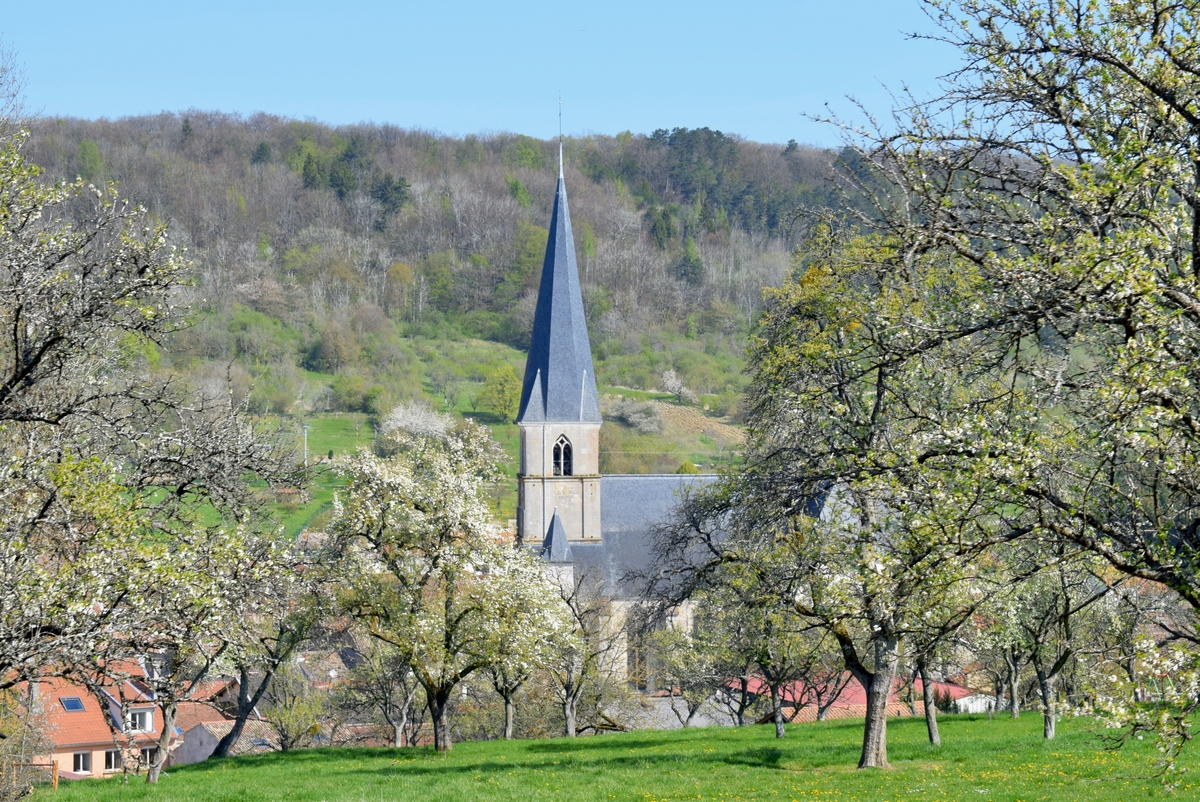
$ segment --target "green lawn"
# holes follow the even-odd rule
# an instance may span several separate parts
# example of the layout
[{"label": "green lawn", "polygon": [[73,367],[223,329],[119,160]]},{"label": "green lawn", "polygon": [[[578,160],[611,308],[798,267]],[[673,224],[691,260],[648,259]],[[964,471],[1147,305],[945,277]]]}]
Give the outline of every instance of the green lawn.
[{"label": "green lawn", "polygon": [[[306,800],[320,802],[567,799],[576,800],[735,800],[770,799],[895,800],[1070,800],[1194,799],[1200,796],[1200,778],[1180,786],[1172,796],[1152,777],[1154,749],[1148,740],[1116,752],[1103,751],[1084,721],[1063,721],[1057,741],[1043,742],[1039,716],[1026,714],[1018,721],[969,716],[946,717],[942,729],[946,745],[937,751],[926,744],[923,719],[893,720],[889,725],[890,771],[855,771],[862,722],[852,721],[790,726],[786,740],[775,740],[771,726],[660,732],[638,732],[573,739],[461,743],[444,759],[425,750],[353,749],[313,750],[210,762],[171,770],[154,789],[133,778],[127,786],[113,780],[67,783],[56,795],[44,790],[34,797],[45,802],[156,800],[175,802],[221,802],[237,800]],[[1186,763],[1194,767],[1200,762],[1190,753]]]}]

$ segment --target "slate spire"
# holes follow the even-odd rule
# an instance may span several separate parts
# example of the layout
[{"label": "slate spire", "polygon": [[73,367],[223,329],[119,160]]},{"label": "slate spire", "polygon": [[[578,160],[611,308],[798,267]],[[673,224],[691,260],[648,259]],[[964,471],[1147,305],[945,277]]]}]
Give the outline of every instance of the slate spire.
[{"label": "slate spire", "polygon": [[577,422],[600,423],[601,418],[578,274],[562,165],[562,153],[560,144],[559,177],[539,289],[531,343],[527,359],[518,418],[519,423],[544,422]]},{"label": "slate spire", "polygon": [[565,531],[556,508],[543,541],[541,552],[542,558],[551,563],[572,563],[573,557]]}]

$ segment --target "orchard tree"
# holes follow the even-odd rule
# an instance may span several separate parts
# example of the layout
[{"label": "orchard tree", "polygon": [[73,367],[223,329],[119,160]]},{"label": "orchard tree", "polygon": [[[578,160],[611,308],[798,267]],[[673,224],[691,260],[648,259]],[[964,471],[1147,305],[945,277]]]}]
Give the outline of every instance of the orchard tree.
[{"label": "orchard tree", "polygon": [[[139,564],[143,542],[194,529],[197,511],[206,506],[234,525],[258,526],[260,506],[246,479],[255,474],[272,482],[287,481],[287,456],[226,393],[209,393],[180,386],[150,369],[151,358],[178,320],[177,299],[186,280],[184,257],[169,245],[166,228],[149,224],[144,210],[118,202],[114,188],[95,190],[81,184],[44,184],[22,155],[22,135],[0,141],[0,476],[0,684],[8,685],[48,664],[59,670],[86,663],[113,635],[130,631],[130,602],[139,594],[141,578],[129,567]],[[122,499],[98,497],[110,490],[136,509],[136,529],[127,529],[129,517],[103,512],[106,504],[120,506]],[[85,221],[74,225],[63,220],[69,211]]]},{"label": "orchard tree", "polygon": [[655,630],[643,641],[654,659],[653,680],[666,691],[671,710],[684,728],[690,727],[703,706],[718,692],[725,678],[719,672],[716,653],[709,641],[698,633],[676,625],[669,624],[663,628]]},{"label": "orchard tree", "polygon": [[266,699],[275,675],[313,635],[329,605],[328,574],[314,565],[307,565],[295,555],[290,555],[283,565],[277,581],[267,588],[260,605],[248,615],[238,638],[231,641],[221,664],[238,676],[238,696],[232,711],[234,724],[213,750],[215,757],[227,757],[244,730],[245,724]]},{"label": "orchard tree", "polygon": [[516,418],[520,401],[521,383],[516,371],[509,365],[502,365],[489,373],[476,401],[477,406],[498,416],[502,422],[508,422]]},{"label": "orchard tree", "polygon": [[797,710],[812,700],[810,690],[819,687],[824,690],[829,678],[823,676],[826,633],[797,614],[791,595],[791,555],[763,551],[756,554],[754,561],[734,561],[725,565],[712,581],[712,587],[696,597],[698,630],[702,628],[708,651],[714,654],[713,662],[740,666],[745,662],[768,689],[770,709],[777,739],[785,737],[784,694],[789,687],[794,689],[790,699]]},{"label": "orchard tree", "polygon": [[362,645],[362,661],[351,670],[345,682],[338,686],[337,702],[341,707],[364,712],[382,719],[390,731],[393,747],[416,745],[416,733],[421,721],[420,713],[422,688],[415,676],[394,647],[372,638]]},{"label": "orchard tree", "polygon": [[145,498],[118,484],[116,471],[97,459],[82,462],[65,460],[58,469],[62,500],[71,508],[78,524],[108,532],[126,547],[119,554],[122,570],[136,577],[113,616],[111,632],[94,642],[94,654],[89,663],[54,667],[79,676],[91,687],[117,688],[123,693],[128,680],[144,690],[162,715],[158,746],[147,766],[147,783],[156,783],[169,753],[179,703],[190,700],[228,652],[239,650],[252,639],[253,622],[279,606],[286,597],[291,573],[284,551],[269,540],[249,534],[244,528],[202,527],[196,524],[166,529],[147,514]]},{"label": "orchard tree", "polygon": [[491,620],[485,648],[491,658],[488,668],[492,686],[505,702],[504,739],[512,739],[515,728],[515,696],[533,673],[552,664],[564,648],[569,648],[575,641],[569,610],[558,597],[560,589],[542,565],[532,559],[532,552],[521,550],[519,559],[497,561],[489,580],[507,588],[507,592],[496,596],[493,607],[489,612]]},{"label": "orchard tree", "polygon": [[438,751],[450,750],[449,709],[452,692],[462,680],[487,667],[533,659],[557,637],[563,621],[558,591],[531,552],[503,543],[497,528],[490,520],[481,488],[498,474],[499,449],[486,429],[467,421],[442,437],[408,436],[391,459],[362,453],[342,467],[349,486],[335,501],[335,545],[342,558],[346,585],[342,603],[373,637],[391,646],[424,689]]},{"label": "orchard tree", "polygon": [[[921,254],[942,253],[976,289],[952,314],[914,331],[908,346],[871,359],[873,367],[895,371],[974,347],[961,402],[991,409],[965,439],[959,422],[947,420],[927,459],[953,459],[994,508],[1032,524],[1039,536],[1061,540],[1091,552],[1131,577],[1163,584],[1195,613],[1200,610],[1200,573],[1197,569],[1200,482],[1200,128],[1200,4],[1119,0],[927,0],[941,38],[962,50],[963,67],[948,78],[943,95],[928,103],[910,102],[885,126],[872,123],[850,146],[859,169],[846,174],[876,201],[859,222]],[[1197,706],[1192,699],[1169,715],[1184,718]],[[1188,637],[1194,661],[1200,641]],[[1176,665],[1181,652],[1161,658]]]},{"label": "orchard tree", "polygon": [[50,753],[53,747],[39,724],[43,711],[31,687],[27,685],[24,689],[14,687],[0,691],[0,799],[4,802],[14,802],[32,794],[36,783],[44,770],[35,763],[36,758]]},{"label": "orchard tree", "polygon": [[[975,472],[995,469],[987,458],[972,464],[963,454],[987,453],[993,438],[986,425],[1003,394],[990,377],[970,369],[991,343],[966,339],[920,360],[899,358],[977,302],[980,285],[971,270],[944,253],[926,253],[901,239],[857,234],[828,221],[816,229],[799,254],[794,272],[780,289],[773,292],[749,354],[748,423],[751,437],[745,466],[688,501],[658,546],[659,562],[653,592],[677,597],[720,582],[732,563],[780,575],[772,584],[802,619],[836,639],[845,667],[864,688],[868,702],[860,767],[886,766],[886,709],[900,661],[912,643],[927,641],[932,631],[950,633],[967,620],[989,589],[970,561],[992,545],[1030,532],[1033,523],[1011,513],[977,487]],[[1036,428],[1036,412],[1013,402],[1003,409],[1009,436]]]},{"label": "orchard tree", "polygon": [[[629,644],[625,618],[603,591],[601,583],[588,571],[558,577],[558,591],[561,603],[565,605],[568,625],[567,636],[559,640],[555,657],[546,665],[564,718],[564,736],[573,738],[579,734],[581,706],[588,700],[595,703],[592,710],[582,709],[600,719],[606,714],[600,709],[613,687],[627,672],[626,649]],[[596,729],[600,729],[599,724],[586,723]],[[636,682],[642,678],[635,676],[629,678]]]},{"label": "orchard tree", "polygon": [[327,691],[317,688],[304,673],[298,661],[293,659],[284,663],[278,668],[263,713],[263,718],[273,730],[278,740],[280,751],[305,748],[315,743],[329,712],[331,700]]},{"label": "orchard tree", "polygon": [[[1200,5],[1112,0],[930,0],[944,39],[962,49],[966,64],[934,105],[915,104],[896,116],[894,135],[865,134],[860,151],[877,182],[875,224],[893,237],[953,254],[964,275],[974,276],[983,294],[934,332],[916,339],[906,359],[932,359],[968,339],[986,344],[992,358],[974,360],[1018,407],[1041,410],[1036,437],[1015,437],[1007,415],[989,420],[987,437],[1005,445],[1005,460],[988,460],[978,448],[970,453],[980,488],[1035,515],[1040,530],[1088,549],[1127,574],[1162,583],[1200,610],[1200,574],[1195,569],[1196,500],[1200,494],[1197,376],[1200,350],[1200,202],[1197,191],[1200,138],[1200,60]],[[954,125],[932,112],[948,103],[968,113]]]},{"label": "orchard tree", "polygon": [[[99,190],[81,182],[48,184],[23,156],[24,135],[0,129],[0,371],[0,678],[3,687],[46,671],[84,678],[153,648],[173,664],[174,691],[161,694],[169,718],[176,700],[189,692],[185,675],[220,652],[246,592],[258,587],[248,576],[262,568],[248,547],[265,518],[247,477],[286,482],[288,456],[228,395],[183,387],[152,369],[162,340],[178,325],[180,291],[187,282],[184,256],[169,245],[166,227],[151,224],[144,209],[118,201],[115,185]],[[213,624],[212,640],[197,652],[192,650],[202,622]],[[164,747],[147,777],[153,782],[167,753]],[[220,526],[201,525],[201,513],[222,519]]]}]

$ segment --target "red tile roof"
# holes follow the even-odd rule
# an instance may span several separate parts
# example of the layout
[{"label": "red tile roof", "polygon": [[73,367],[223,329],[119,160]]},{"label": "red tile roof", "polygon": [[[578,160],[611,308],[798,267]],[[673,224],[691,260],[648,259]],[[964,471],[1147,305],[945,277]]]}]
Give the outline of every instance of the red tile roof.
[{"label": "red tile roof", "polygon": [[[109,724],[108,710],[84,687],[56,677],[40,679],[35,690],[35,694],[41,705],[46,724],[45,731],[47,736],[53,743],[56,751],[78,746],[111,744],[113,739]],[[131,688],[126,691],[126,698],[137,697],[142,704],[134,703],[134,710],[153,709],[154,732],[140,734],[135,737],[136,743],[156,743],[161,732],[162,717],[136,689]],[[62,704],[62,698],[74,697],[79,699],[85,709],[77,712],[67,711]]]},{"label": "red tile roof", "polygon": [[184,733],[199,724],[227,721],[231,719],[212,705],[205,702],[187,701],[178,703],[175,726]]}]

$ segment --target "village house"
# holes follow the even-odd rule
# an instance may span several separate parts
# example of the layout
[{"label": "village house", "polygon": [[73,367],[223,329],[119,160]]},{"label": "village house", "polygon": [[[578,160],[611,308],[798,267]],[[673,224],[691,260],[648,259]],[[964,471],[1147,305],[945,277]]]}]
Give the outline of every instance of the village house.
[{"label": "village house", "polygon": [[[172,752],[171,765],[182,765],[202,762],[212,756],[218,744],[232,729],[235,722],[230,719],[197,723],[183,732],[181,745]],[[278,738],[272,727],[266,722],[259,720],[249,720],[245,722],[242,733],[229,752],[230,756],[257,754],[278,750],[279,746]]]},{"label": "village house", "polygon": [[[43,732],[51,744],[50,754],[37,757],[34,762],[45,765],[57,762],[61,776],[68,779],[101,776],[148,764],[158,747],[162,731],[162,717],[143,687],[134,680],[126,680],[119,689],[110,683],[103,688],[99,699],[82,686],[52,676],[33,682],[32,697],[45,722]],[[126,715],[122,716],[121,696],[126,699]],[[178,743],[173,734],[171,748]],[[21,690],[30,692],[26,684]]]},{"label": "village house", "polygon": [[[43,733],[51,745],[50,753],[36,757],[35,762],[48,767],[57,761],[61,778],[70,779],[104,776],[127,770],[136,771],[145,768],[159,747],[163,719],[146,685],[137,678],[144,670],[140,663],[131,662],[121,668],[130,677],[119,683],[105,681],[95,695],[85,686],[57,677],[47,677],[33,683],[32,696],[44,724]],[[234,705],[238,692],[237,680],[223,678],[200,682],[189,700],[179,703],[167,761],[167,766],[207,759],[215,748],[220,736],[203,751],[212,733],[227,733],[233,722],[224,711]],[[238,755],[260,750],[260,740],[271,750],[277,745],[263,730],[265,723],[250,721],[233,751]],[[29,693],[29,684],[22,684],[21,691]],[[126,712],[121,714],[123,698]]]}]

